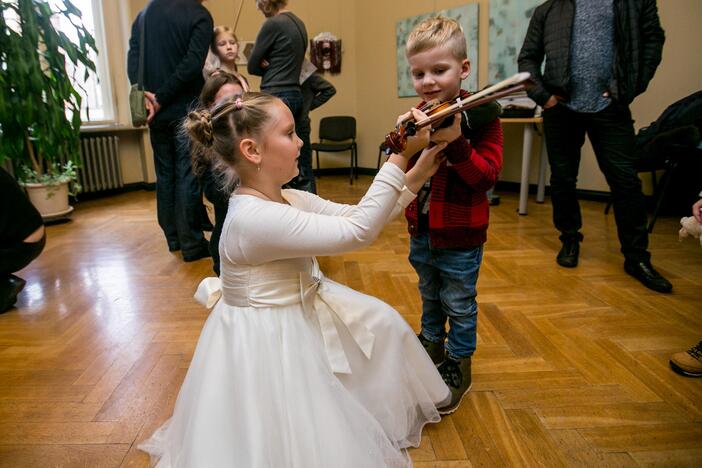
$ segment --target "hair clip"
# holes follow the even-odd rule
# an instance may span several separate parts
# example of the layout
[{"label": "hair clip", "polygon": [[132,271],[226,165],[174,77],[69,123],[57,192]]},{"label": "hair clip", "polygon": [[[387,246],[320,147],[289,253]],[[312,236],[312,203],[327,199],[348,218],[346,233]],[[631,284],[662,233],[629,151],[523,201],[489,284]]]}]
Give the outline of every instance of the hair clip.
[{"label": "hair clip", "polygon": [[242,97],[237,97],[234,103],[237,110],[239,110],[243,108],[243,102],[241,98]]}]

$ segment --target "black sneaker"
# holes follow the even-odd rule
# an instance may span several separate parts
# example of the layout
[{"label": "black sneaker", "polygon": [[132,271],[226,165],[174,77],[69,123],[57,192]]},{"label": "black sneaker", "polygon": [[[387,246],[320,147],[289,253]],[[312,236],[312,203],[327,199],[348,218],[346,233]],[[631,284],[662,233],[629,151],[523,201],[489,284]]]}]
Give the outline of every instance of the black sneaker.
[{"label": "black sneaker", "polygon": [[458,408],[464,396],[470,389],[472,385],[471,368],[471,356],[457,360],[447,357],[445,361],[438,369],[444,381],[451,391],[451,401],[445,406],[438,408],[438,412],[442,415],[451,414]]},{"label": "black sneaker", "polygon": [[573,268],[577,266],[579,254],[579,244],[582,240],[582,236],[575,236],[565,237],[561,236],[562,246],[557,256],[557,262],[560,266],[568,268]]},{"label": "black sneaker", "polygon": [[199,248],[192,252],[187,254],[183,253],[183,260],[186,262],[191,262],[196,261],[203,258],[211,257],[211,254],[209,250],[209,243],[206,241],[204,241]]},{"label": "black sneaker", "polygon": [[427,352],[433,363],[438,366],[445,361],[445,353],[444,342],[436,343],[432,342],[427,339],[420,333],[417,337]]},{"label": "black sneaker", "polygon": [[3,313],[13,307],[17,300],[17,297],[24,287],[26,283],[26,281],[14,275],[10,275],[4,280],[0,280],[0,313]]}]

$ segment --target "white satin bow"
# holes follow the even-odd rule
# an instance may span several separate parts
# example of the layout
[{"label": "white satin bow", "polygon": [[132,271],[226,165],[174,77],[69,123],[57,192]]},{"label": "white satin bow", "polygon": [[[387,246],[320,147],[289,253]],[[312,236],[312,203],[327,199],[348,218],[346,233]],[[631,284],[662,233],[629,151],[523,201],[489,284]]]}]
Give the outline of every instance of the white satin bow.
[{"label": "white satin bow", "polygon": [[[351,374],[351,368],[342,344],[334,317],[345,327],[366,358],[371,359],[375,336],[362,322],[355,317],[345,314],[342,307],[333,308],[330,304],[331,297],[326,297],[328,293],[325,287],[322,274],[315,260],[312,274],[305,272],[299,273],[299,282],[300,300],[304,309],[309,313],[314,313],[318,319],[324,343],[325,352],[333,373]],[[202,280],[198,287],[194,297],[198,302],[208,308],[213,307],[222,296],[222,284],[220,279],[215,277],[209,277]]]}]

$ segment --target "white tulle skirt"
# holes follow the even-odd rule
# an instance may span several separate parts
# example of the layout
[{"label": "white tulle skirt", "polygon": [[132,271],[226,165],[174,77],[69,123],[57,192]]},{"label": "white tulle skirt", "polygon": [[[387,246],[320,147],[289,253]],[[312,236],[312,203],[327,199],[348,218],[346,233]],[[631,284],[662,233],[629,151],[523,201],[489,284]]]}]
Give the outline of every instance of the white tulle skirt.
[{"label": "white tulle skirt", "polygon": [[204,326],[188,372],[179,394],[172,418],[139,447],[150,454],[159,467],[244,467],[299,468],[346,467],[361,468],[410,466],[411,462],[404,449],[419,444],[422,428],[427,422],[437,422],[440,418],[436,409],[450,398],[449,392],[412,330],[393,308],[374,298],[364,295],[327,279],[324,286],[337,307],[352,307],[375,336],[371,358],[367,359],[344,327],[337,327],[352,373],[334,374],[327,359],[317,317],[305,311],[300,304],[275,307],[234,307],[219,301]]}]

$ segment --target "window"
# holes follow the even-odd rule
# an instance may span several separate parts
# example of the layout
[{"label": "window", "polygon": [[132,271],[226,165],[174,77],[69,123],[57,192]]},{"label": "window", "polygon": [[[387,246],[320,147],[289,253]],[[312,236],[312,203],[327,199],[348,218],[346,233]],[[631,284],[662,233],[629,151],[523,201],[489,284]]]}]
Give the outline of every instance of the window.
[{"label": "window", "polygon": [[[73,84],[76,89],[83,99],[81,105],[81,116],[83,121],[113,121],[114,113],[106,44],[101,0],[70,0],[81,11],[83,25],[95,38],[98,54],[91,53],[91,57],[96,66],[97,74],[91,73],[88,80],[84,80],[85,67],[81,65],[76,69],[68,62],[69,72],[74,77]],[[64,32],[72,41],[77,39],[74,29],[69,20],[61,16],[56,16],[57,28]]]}]

